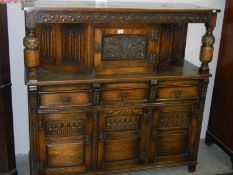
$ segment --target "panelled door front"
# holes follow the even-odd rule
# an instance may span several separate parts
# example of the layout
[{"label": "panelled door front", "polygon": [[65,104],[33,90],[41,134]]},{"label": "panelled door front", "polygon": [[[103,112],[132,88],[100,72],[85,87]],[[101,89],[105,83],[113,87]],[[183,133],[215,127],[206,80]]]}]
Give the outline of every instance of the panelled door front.
[{"label": "panelled door front", "polygon": [[145,25],[142,27],[138,25],[130,27],[113,27],[115,26],[97,27],[95,29],[95,37],[94,66],[96,70],[96,73],[105,74],[111,74],[115,73],[122,74],[122,71],[141,72],[151,72],[157,62],[157,57],[159,54],[159,47],[160,49],[159,41],[160,25]]},{"label": "panelled door front", "polygon": [[168,163],[173,164],[180,163],[192,158],[192,154],[193,156],[197,145],[194,145],[196,142],[198,130],[197,131],[198,116],[195,112],[195,105],[173,105],[169,106],[160,107],[155,110],[153,119],[152,124],[152,130],[150,150],[150,161],[155,162],[159,165],[160,164]]},{"label": "panelled door front", "polygon": [[99,169],[106,169],[104,170],[112,169],[127,168],[132,167],[138,164],[147,162],[148,158],[148,154],[147,149],[145,146],[147,141],[146,136],[147,129],[146,122],[145,117],[146,119],[145,113],[142,108],[127,108],[125,109],[114,109],[106,110],[100,114],[99,127],[98,156],[98,165]]},{"label": "panelled door front", "polygon": [[49,175],[54,174],[72,174],[77,173],[84,172],[90,168],[91,157],[91,132],[92,128],[86,123],[91,122],[91,117],[87,116],[86,113],[79,112],[75,113],[67,113],[47,114],[40,117],[43,118],[42,127],[39,133],[40,145],[40,160],[43,164],[44,174]]}]

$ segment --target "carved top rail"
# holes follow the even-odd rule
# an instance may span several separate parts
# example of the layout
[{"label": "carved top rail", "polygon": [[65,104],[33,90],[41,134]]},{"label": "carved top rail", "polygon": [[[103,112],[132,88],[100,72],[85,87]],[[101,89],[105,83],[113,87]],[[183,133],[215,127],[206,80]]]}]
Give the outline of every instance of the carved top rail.
[{"label": "carved top rail", "polygon": [[24,3],[23,8],[26,12],[26,26],[29,28],[33,28],[36,23],[85,23],[89,22],[93,23],[104,22],[143,23],[207,23],[210,19],[212,14],[219,12],[219,10],[202,7],[194,5],[186,4],[160,3],[142,2],[144,3],[136,2],[138,3],[126,2],[114,2],[100,3],[93,1],[42,1],[41,0]]}]

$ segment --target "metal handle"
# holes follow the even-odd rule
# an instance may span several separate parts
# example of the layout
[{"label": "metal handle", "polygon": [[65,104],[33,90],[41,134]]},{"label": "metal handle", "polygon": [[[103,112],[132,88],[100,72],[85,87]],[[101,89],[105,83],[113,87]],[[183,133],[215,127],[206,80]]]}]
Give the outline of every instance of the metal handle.
[{"label": "metal handle", "polygon": [[70,103],[71,99],[71,97],[65,96],[63,97],[62,98],[63,104],[67,105],[68,104]]},{"label": "metal handle", "polygon": [[175,97],[178,98],[181,96],[182,92],[181,90],[175,92]]},{"label": "metal handle", "polygon": [[122,92],[120,95],[122,100],[127,100],[129,95],[129,93],[127,92]]}]

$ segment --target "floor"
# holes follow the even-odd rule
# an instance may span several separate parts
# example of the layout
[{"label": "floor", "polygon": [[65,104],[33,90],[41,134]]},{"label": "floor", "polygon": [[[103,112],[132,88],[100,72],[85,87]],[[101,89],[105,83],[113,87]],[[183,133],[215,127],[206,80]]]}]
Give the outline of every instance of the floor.
[{"label": "floor", "polygon": [[[187,170],[187,166],[180,167],[155,169],[144,171],[128,173],[120,174],[123,175],[175,175],[214,175],[232,172],[231,167],[232,165],[229,156],[227,155],[215,145],[209,146],[209,147],[205,145],[203,141],[201,141],[200,146],[198,158],[198,163],[196,172],[190,174]],[[29,175],[29,169],[28,156],[26,155],[17,155],[17,164],[18,174],[21,175]]]}]

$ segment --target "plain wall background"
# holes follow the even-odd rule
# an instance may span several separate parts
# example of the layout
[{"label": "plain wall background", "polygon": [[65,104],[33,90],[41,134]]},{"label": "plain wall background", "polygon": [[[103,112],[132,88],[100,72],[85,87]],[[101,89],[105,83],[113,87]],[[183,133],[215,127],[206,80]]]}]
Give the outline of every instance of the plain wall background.
[{"label": "plain wall background", "polygon": [[[13,104],[15,145],[16,154],[28,154],[29,150],[28,111],[27,94],[27,87],[25,86],[24,79],[23,38],[25,35],[25,30],[24,26],[25,22],[24,17],[24,12],[22,11],[21,4],[16,4],[12,3],[7,5],[8,9],[8,22],[9,38],[10,56],[11,72]],[[175,3],[190,3],[213,8],[221,9],[221,13],[218,16],[217,25],[214,31],[214,35],[216,38],[214,57],[210,65],[210,72],[214,75],[210,80],[205,107],[201,136],[201,138],[204,138],[208,123],[209,114],[211,102],[214,80],[217,61],[220,40],[223,18],[225,4],[225,0],[149,0],[154,2]],[[199,56],[201,43],[201,37],[205,34],[205,29],[204,24],[189,24],[188,36],[187,38],[186,55],[185,59],[198,66],[200,66]],[[127,0],[132,2],[143,1],[144,0]],[[117,0],[120,1],[124,0]]]}]

